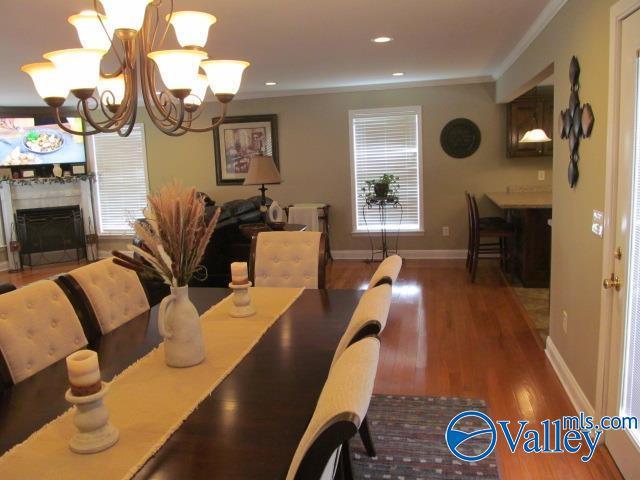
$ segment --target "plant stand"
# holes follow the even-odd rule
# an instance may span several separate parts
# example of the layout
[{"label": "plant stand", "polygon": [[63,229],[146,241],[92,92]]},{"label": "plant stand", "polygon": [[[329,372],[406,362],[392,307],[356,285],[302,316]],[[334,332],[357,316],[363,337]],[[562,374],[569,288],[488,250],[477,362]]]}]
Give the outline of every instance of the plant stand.
[{"label": "plant stand", "polygon": [[[402,222],[403,212],[403,208],[397,196],[383,196],[385,197],[370,196],[366,200],[362,208],[363,218],[367,227],[367,233],[370,241],[371,255],[367,263],[371,263],[377,261],[381,261],[393,254],[397,254],[400,228]],[[400,209],[400,218],[397,231],[393,232],[389,232],[387,228],[387,208]],[[377,208],[380,230],[370,231],[366,217],[366,211]],[[391,241],[395,232],[395,248],[389,248],[389,233],[391,233]],[[376,250],[374,239],[379,233],[380,243],[380,248]],[[375,255],[380,255],[381,259],[377,260]]]}]

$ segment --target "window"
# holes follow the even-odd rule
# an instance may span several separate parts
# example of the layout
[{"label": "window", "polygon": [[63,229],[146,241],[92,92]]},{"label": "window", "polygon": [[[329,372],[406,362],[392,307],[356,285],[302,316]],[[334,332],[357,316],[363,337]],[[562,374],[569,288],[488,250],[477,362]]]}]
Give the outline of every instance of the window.
[{"label": "window", "polygon": [[136,124],[129,137],[121,137],[116,133],[93,135],[88,142],[93,165],[93,170],[97,177],[95,193],[98,233],[102,235],[131,235],[133,230],[130,224],[132,220],[141,217],[143,209],[147,206],[148,185],[147,181],[144,124]]},{"label": "window", "polygon": [[351,154],[353,220],[353,232],[377,231],[381,229],[380,213],[377,207],[368,208],[365,201],[362,190],[367,180],[373,180],[386,173],[399,177],[399,186],[398,195],[401,206],[395,208],[390,206],[385,210],[387,231],[419,232],[423,230],[421,191],[422,181],[421,118],[421,106],[392,108],[359,110],[349,111]]}]

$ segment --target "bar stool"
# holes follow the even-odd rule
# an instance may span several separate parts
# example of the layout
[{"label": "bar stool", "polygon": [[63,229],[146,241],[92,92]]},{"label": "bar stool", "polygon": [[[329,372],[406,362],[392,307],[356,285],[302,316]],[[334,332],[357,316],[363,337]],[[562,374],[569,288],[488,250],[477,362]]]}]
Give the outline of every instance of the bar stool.
[{"label": "bar stool", "polygon": [[[472,282],[475,282],[478,260],[483,259],[493,258],[495,254],[499,254],[501,268],[504,272],[511,266],[513,258],[515,231],[512,225],[501,217],[480,217],[476,200],[475,195],[465,192],[468,210],[469,232],[467,258],[466,265],[471,275]],[[482,242],[482,238],[493,238],[499,240],[496,242]]]}]

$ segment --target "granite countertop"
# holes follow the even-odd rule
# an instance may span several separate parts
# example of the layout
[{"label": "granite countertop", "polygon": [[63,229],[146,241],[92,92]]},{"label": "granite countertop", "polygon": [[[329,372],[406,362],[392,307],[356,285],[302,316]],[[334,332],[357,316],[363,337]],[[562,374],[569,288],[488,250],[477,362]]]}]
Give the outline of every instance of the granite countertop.
[{"label": "granite countertop", "polygon": [[552,208],[552,192],[494,192],[492,193],[486,193],[487,197],[495,204],[502,209],[548,209]]}]

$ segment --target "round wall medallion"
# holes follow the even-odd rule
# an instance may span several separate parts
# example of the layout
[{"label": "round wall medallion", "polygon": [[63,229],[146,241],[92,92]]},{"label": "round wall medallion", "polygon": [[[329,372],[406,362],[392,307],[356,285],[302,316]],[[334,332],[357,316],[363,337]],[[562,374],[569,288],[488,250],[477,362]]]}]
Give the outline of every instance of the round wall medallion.
[{"label": "round wall medallion", "polygon": [[471,120],[464,118],[458,118],[451,121],[443,128],[440,139],[441,145],[444,151],[453,158],[465,158],[471,156],[479,147],[481,140],[481,134],[477,125]]}]

